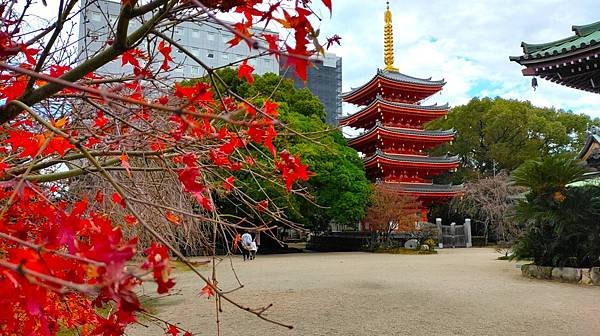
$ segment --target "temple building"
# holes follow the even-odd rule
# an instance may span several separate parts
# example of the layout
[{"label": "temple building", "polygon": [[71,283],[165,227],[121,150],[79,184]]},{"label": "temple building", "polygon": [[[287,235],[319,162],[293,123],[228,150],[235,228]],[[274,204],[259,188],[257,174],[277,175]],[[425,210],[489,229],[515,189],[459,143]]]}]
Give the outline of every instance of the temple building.
[{"label": "temple building", "polygon": [[[537,76],[565,86],[595,93],[600,93],[600,70],[599,66],[600,60],[600,22],[579,26],[573,26],[574,35],[556,41],[538,44],[533,44],[522,42],[523,56],[511,56],[510,60],[525,66],[522,72],[525,76]],[[533,77],[532,86],[537,86],[537,79]]]},{"label": "temple building", "polygon": [[436,80],[417,78],[400,73],[394,64],[392,17],[388,4],[385,14],[384,51],[385,68],[379,71],[365,84],[342,95],[342,101],[360,106],[360,110],[339,120],[339,126],[367,129],[362,134],[349,140],[349,145],[364,155],[364,163],[367,175],[370,180],[402,193],[413,195],[421,202],[422,208],[416,210],[420,211],[422,220],[427,221],[427,209],[431,204],[447,201],[462,192],[462,186],[442,185],[433,184],[432,179],[436,176],[445,172],[455,170],[459,164],[459,158],[455,156],[434,157],[428,155],[428,151],[441,144],[452,141],[454,137],[454,130],[440,130],[432,131],[424,129],[425,124],[448,114],[449,105],[421,105],[422,101],[442,90],[445,84],[444,80]]},{"label": "temple building", "polygon": [[[525,66],[521,73],[525,76],[537,76],[568,87],[599,94],[600,90],[600,21],[588,25],[572,26],[573,35],[556,41],[537,44],[533,44],[522,42],[523,56],[511,56],[510,60]],[[588,178],[597,180],[600,175],[600,128],[592,125],[583,149],[579,152],[579,158],[584,161],[591,172],[587,174]],[[537,79],[533,77],[532,84],[535,88],[538,84]],[[575,185],[582,185],[586,183],[576,183]]]}]

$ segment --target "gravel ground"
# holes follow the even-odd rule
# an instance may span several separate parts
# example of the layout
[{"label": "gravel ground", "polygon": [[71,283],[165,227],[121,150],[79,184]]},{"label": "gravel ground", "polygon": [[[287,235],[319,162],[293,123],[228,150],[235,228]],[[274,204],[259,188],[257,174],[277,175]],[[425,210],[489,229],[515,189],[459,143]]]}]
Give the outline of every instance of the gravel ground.
[{"label": "gravel ground", "polygon": [[[261,321],[252,315],[224,303],[221,318],[221,335],[412,335],[600,335],[600,288],[522,278],[517,264],[495,260],[498,255],[491,249],[444,249],[437,255],[397,255],[358,253],[313,253],[261,256],[251,262],[242,262],[241,257],[235,258],[233,263],[245,287],[231,294],[231,298],[256,308],[273,302],[268,317],[294,325],[294,329],[290,330]],[[197,294],[202,285],[190,271],[176,273],[177,286],[182,294],[165,298],[154,308],[159,316],[200,335],[215,335],[214,299],[201,298]],[[235,281],[228,261],[219,265],[221,287],[233,289]],[[128,335],[163,335],[164,331],[149,323],[148,327],[138,326],[128,331]]]}]

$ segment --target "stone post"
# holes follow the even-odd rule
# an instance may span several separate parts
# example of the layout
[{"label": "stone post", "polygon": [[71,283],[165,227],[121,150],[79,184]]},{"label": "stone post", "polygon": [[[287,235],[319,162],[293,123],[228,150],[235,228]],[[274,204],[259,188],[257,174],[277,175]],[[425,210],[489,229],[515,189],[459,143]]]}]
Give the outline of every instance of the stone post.
[{"label": "stone post", "polygon": [[450,233],[452,237],[452,247],[455,248],[456,246],[456,238],[455,240],[456,232],[456,226],[455,228],[456,223],[454,222],[453,221],[450,225]]},{"label": "stone post", "polygon": [[438,233],[438,246],[439,248],[443,248],[443,244],[442,240],[443,236],[442,225],[442,219],[440,218],[436,218],[436,222]]},{"label": "stone post", "polygon": [[467,219],[469,218],[465,219],[464,228],[465,239],[466,245],[467,248],[472,247],[471,227],[471,219]]}]

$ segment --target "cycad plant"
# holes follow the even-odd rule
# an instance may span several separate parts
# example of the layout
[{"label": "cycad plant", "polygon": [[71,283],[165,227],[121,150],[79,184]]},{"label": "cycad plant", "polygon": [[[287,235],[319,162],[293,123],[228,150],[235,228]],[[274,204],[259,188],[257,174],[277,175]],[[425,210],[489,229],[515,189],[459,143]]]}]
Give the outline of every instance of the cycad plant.
[{"label": "cycad plant", "polygon": [[515,184],[531,189],[524,200],[519,203],[516,208],[517,217],[526,224],[526,230],[515,245],[513,258],[532,258],[537,265],[552,266],[590,267],[599,265],[600,249],[600,188],[591,186],[585,187],[567,187],[570,183],[581,180],[586,170],[578,159],[562,156],[557,156],[538,161],[528,161],[513,172],[512,177]]}]

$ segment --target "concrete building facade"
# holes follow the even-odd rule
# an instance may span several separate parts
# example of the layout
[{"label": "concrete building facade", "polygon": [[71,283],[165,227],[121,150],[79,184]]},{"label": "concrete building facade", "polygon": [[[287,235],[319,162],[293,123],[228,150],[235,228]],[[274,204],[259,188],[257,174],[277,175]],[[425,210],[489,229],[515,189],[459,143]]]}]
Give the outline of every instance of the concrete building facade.
[{"label": "concrete building facade", "polygon": [[[234,37],[232,33],[218,24],[207,22],[183,22],[166,34],[183,46],[203,62],[213,68],[226,66],[249,56],[257,55],[260,51],[250,50],[243,41],[232,48],[226,43]],[[109,0],[95,0],[80,13],[79,37],[80,37],[78,47],[80,59],[85,59],[102,48],[110,37],[111,29],[115,29],[116,23],[120,10],[120,3]],[[173,77],[191,78],[205,75],[204,69],[186,55],[174,47],[171,54],[174,60]],[[254,74],[279,73],[279,65],[274,55],[263,55],[249,60],[248,63],[255,68]],[[121,62],[118,58],[100,69],[100,73],[117,74],[122,73]],[[253,33],[258,36],[263,33],[270,34],[277,34],[276,32],[259,29],[253,29]],[[132,21],[130,25],[130,32],[142,24],[138,21]],[[139,49],[145,49],[143,43]]]},{"label": "concrete building facade", "polygon": [[342,101],[341,97],[342,91],[342,58],[330,53],[326,53],[325,56],[320,55],[311,58],[312,66],[308,67],[306,83],[293,74],[293,69],[288,69],[283,66],[286,62],[282,57],[282,65],[280,74],[289,78],[293,78],[295,87],[298,88],[307,88],[320,99],[325,108],[326,116],[326,122],[333,126],[337,126],[338,121],[342,116]]}]

